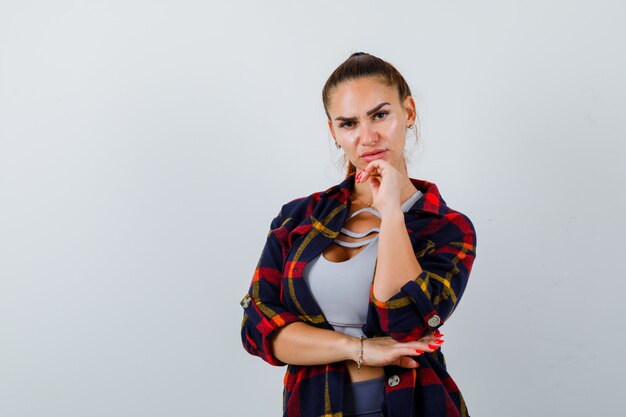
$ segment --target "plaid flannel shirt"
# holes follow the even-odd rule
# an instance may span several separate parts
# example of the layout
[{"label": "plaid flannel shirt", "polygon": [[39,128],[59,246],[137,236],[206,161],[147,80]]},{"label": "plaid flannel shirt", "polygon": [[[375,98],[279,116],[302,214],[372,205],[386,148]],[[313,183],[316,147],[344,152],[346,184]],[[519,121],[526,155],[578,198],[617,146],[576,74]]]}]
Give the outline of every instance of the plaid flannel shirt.
[{"label": "plaid flannel shirt", "polygon": [[[302,275],[305,266],[325,249],[337,237],[350,209],[350,194],[355,178],[352,173],[340,183],[325,190],[287,202],[271,223],[269,232],[248,291],[240,302],[244,310],[241,331],[242,344],[248,352],[275,366],[287,365],[273,355],[270,348],[270,340],[276,330],[292,322],[301,321],[313,326],[333,330],[312,295]],[[474,227],[467,216],[447,206],[434,183],[411,178],[411,183],[425,194],[404,214],[407,231],[417,258],[423,270],[419,275],[401,287],[399,292],[386,301],[375,300],[371,286],[367,320],[363,330],[367,337],[389,336],[399,341],[417,340],[442,326],[457,306],[466,286],[475,256],[476,238]],[[386,378],[383,415],[389,417],[442,417],[469,416],[462,394],[448,372],[443,354],[440,349],[413,357],[421,365],[414,370],[391,365],[384,367]],[[283,417],[341,417],[344,384],[348,377],[345,361],[314,366],[288,365],[284,378],[283,401]]]}]

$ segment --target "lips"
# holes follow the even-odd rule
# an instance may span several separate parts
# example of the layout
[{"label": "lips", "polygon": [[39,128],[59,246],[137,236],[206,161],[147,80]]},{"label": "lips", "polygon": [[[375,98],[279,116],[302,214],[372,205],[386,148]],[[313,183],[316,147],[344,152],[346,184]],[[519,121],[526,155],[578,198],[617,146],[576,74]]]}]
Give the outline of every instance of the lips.
[{"label": "lips", "polygon": [[362,158],[368,161],[372,161],[373,160],[382,158],[385,155],[386,151],[385,149],[375,149],[370,151],[364,152],[361,156]]}]

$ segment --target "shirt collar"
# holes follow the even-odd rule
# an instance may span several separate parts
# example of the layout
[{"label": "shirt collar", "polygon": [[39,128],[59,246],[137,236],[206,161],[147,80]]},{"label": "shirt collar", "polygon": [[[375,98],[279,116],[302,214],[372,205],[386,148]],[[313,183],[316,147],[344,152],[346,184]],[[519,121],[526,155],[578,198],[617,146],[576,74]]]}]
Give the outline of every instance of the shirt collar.
[{"label": "shirt collar", "polygon": [[[443,216],[447,210],[447,205],[439,192],[438,187],[433,183],[422,179],[409,178],[414,186],[424,194],[409,208],[407,212],[421,212],[433,214],[437,216]],[[320,193],[320,198],[326,198],[335,196],[340,198],[338,200],[344,203],[349,200],[350,194],[354,186],[355,177],[355,173],[350,173],[342,182],[331,187]]]}]

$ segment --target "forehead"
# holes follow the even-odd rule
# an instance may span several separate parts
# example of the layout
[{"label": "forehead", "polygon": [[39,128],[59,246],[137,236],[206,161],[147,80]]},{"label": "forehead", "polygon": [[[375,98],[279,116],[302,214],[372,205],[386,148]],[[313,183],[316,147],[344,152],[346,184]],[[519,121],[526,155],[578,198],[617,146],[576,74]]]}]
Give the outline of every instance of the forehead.
[{"label": "forehead", "polygon": [[399,104],[399,99],[397,89],[393,86],[388,86],[380,78],[369,77],[345,81],[337,85],[331,92],[329,103],[329,112],[341,115],[346,112],[355,113],[364,112],[368,110],[382,102],[386,101],[393,105]]}]

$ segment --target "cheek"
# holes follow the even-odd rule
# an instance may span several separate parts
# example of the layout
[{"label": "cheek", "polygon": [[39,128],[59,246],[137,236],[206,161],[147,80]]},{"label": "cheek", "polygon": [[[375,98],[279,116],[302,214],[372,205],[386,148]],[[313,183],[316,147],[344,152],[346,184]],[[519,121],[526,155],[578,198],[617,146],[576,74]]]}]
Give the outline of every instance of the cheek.
[{"label": "cheek", "polygon": [[340,137],[341,142],[344,143],[345,148],[346,147],[353,147],[356,139],[357,133],[353,130],[347,132],[343,132]]},{"label": "cheek", "polygon": [[401,123],[402,122],[395,118],[389,120],[389,129],[393,131],[404,130],[404,128]]},{"label": "cheek", "polygon": [[390,135],[400,141],[404,141],[406,137],[406,126],[404,121],[398,120],[396,119],[392,121],[390,119],[389,129]]}]

